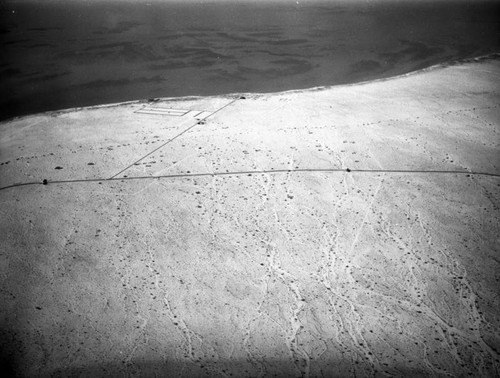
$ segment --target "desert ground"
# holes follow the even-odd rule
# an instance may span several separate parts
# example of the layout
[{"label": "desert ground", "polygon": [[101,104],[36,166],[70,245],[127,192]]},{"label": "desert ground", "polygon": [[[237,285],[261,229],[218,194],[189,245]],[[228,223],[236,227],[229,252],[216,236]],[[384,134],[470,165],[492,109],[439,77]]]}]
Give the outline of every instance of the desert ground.
[{"label": "desert ground", "polygon": [[13,375],[31,377],[129,376],[186,377],[354,377],[413,376],[494,377],[500,375],[500,65],[498,56],[447,66],[435,67],[400,77],[352,85],[268,94],[244,94],[143,101],[46,113],[13,119],[0,124],[0,249],[1,305],[0,338],[2,365]]}]

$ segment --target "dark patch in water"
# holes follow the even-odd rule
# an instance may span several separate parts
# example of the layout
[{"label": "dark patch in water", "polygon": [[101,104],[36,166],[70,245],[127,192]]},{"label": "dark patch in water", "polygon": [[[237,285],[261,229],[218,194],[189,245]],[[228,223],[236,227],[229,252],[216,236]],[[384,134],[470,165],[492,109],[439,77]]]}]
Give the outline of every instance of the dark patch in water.
[{"label": "dark patch in water", "polygon": [[16,75],[21,73],[21,70],[17,68],[8,68],[6,69],[0,70],[0,78],[4,79],[11,76]]},{"label": "dark patch in water", "polygon": [[365,72],[372,72],[376,70],[379,70],[382,66],[378,61],[370,60],[361,60],[352,65],[351,66],[351,71],[353,74],[357,74]]},{"label": "dark patch in water", "polygon": [[[83,86],[86,88],[92,88],[115,87],[122,87],[134,83],[155,83],[160,82],[164,79],[160,76],[156,76],[152,77],[140,77],[132,79],[120,79],[98,80],[86,83]],[[73,86],[74,88],[78,86]]]},{"label": "dark patch in water", "polygon": [[281,45],[279,46],[288,45],[292,45],[303,44],[309,42],[309,40],[305,39],[287,39],[283,40],[278,40],[267,42],[273,45]]},{"label": "dark patch in water", "polygon": [[34,28],[30,28],[26,30],[31,31],[44,32],[47,31],[57,31],[64,30],[64,28],[60,27],[38,27]]},{"label": "dark patch in water", "polygon": [[33,44],[28,47],[33,48],[37,48],[48,47],[52,47],[53,45],[54,44],[43,43],[39,43],[37,44]]},{"label": "dark patch in water", "polygon": [[406,47],[395,52],[383,53],[379,55],[388,61],[393,64],[398,62],[402,60],[406,60],[417,61],[425,60],[442,52],[443,48],[439,47],[426,45],[425,43],[413,41],[404,40],[400,40],[401,45],[406,46]]},{"label": "dark patch in water", "polygon": [[4,45],[12,45],[21,44],[27,42],[31,42],[31,40],[29,39],[21,39],[17,40],[13,40],[4,42]]},{"label": "dark patch in water", "polygon": [[42,82],[61,78],[62,77],[71,74],[71,71],[67,71],[63,72],[59,72],[50,74],[46,74],[34,73],[26,74],[24,80],[29,82],[31,83]]}]

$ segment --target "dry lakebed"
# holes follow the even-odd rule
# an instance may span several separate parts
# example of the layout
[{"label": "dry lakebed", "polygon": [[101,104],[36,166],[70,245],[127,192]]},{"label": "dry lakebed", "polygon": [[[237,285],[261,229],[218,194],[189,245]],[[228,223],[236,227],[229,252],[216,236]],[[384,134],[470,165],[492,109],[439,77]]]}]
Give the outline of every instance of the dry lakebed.
[{"label": "dry lakebed", "polygon": [[14,376],[39,377],[129,376],[136,377],[423,377],[495,377],[500,376],[500,59],[495,56],[427,69],[400,77],[350,85],[278,93],[159,99],[52,112],[17,118],[0,123],[0,204],[1,354],[3,366]]}]

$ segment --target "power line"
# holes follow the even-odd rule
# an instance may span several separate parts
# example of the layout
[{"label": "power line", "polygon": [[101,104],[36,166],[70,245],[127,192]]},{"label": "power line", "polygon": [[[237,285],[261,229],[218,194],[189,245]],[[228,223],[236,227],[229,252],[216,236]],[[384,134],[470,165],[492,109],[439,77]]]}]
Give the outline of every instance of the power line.
[{"label": "power line", "polygon": [[64,180],[56,180],[50,181],[46,179],[43,181],[20,183],[15,183],[4,187],[0,187],[0,191],[16,187],[35,185],[62,184],[77,183],[100,182],[121,181],[140,180],[163,179],[203,177],[228,176],[235,176],[261,174],[299,173],[303,172],[336,173],[357,173],[378,174],[382,173],[391,174],[452,174],[473,176],[479,176],[500,177],[500,174],[485,172],[480,172],[453,170],[408,170],[400,169],[396,170],[386,169],[352,169],[348,168],[344,169],[338,168],[325,169],[319,168],[299,168],[297,169],[279,169],[257,170],[234,171],[218,172],[184,173],[166,175],[122,177],[78,179]]}]

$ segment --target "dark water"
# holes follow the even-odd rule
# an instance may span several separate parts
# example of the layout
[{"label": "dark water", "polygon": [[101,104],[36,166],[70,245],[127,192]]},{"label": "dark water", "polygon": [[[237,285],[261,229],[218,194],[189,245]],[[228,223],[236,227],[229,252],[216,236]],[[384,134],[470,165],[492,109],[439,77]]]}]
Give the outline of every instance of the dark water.
[{"label": "dark water", "polygon": [[41,111],[145,98],[247,92],[267,92],[355,82],[405,73],[438,63],[500,51],[500,2],[464,1],[458,2],[364,1],[352,2],[318,1],[244,2],[177,3],[166,1],[147,2],[77,1],[20,2],[3,0],[0,4],[0,119]]}]

